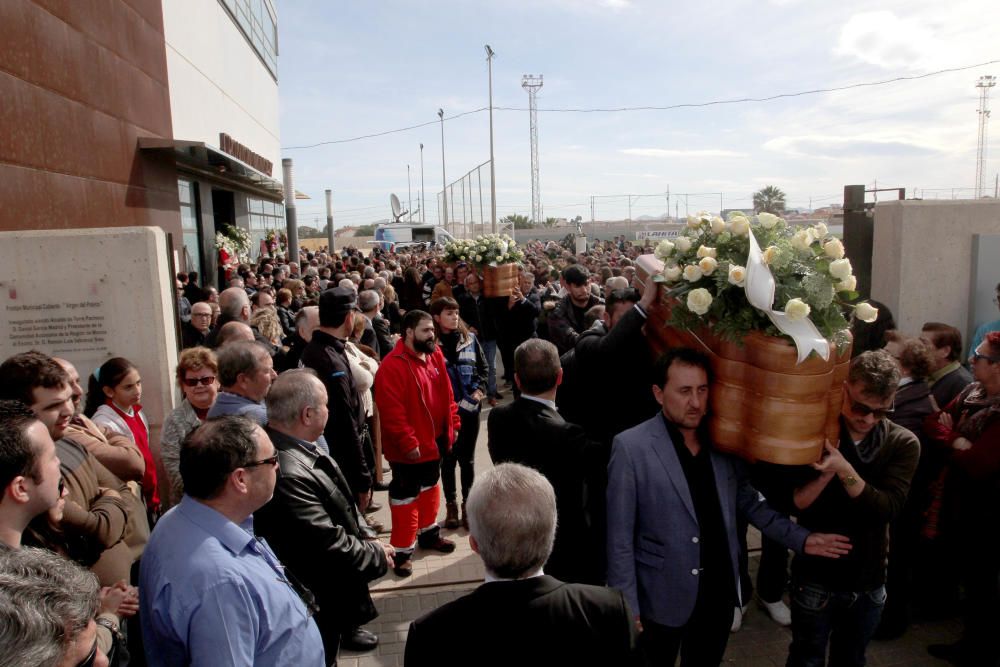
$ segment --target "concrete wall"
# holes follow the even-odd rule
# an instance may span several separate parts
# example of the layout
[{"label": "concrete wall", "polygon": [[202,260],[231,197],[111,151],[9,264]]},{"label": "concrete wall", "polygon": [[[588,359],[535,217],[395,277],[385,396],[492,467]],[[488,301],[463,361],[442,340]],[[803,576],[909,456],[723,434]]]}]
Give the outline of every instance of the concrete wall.
[{"label": "concrete wall", "polygon": [[[876,204],[875,211],[872,286],[871,297],[886,304],[893,312],[898,326],[906,334],[917,334],[925,321],[939,321],[958,327],[963,333],[963,342],[967,342],[973,332],[968,328],[971,286],[974,280],[973,237],[977,234],[1000,234],[1000,200],[940,201],[895,201]],[[1000,273],[1000,256],[991,261],[979,261],[979,271],[988,270]]]},{"label": "concrete wall", "polygon": [[106,0],[100,3],[77,0],[1,0],[0,9],[0,230],[152,225],[180,234],[176,181],[172,161],[145,157],[137,150],[138,137],[170,138],[171,126],[160,0]]},{"label": "concrete wall", "polygon": [[219,147],[219,133],[224,132],[240,143],[273,163],[272,177],[281,180],[280,131],[278,85],[219,0],[163,0],[163,19],[174,135],[178,139],[202,141],[212,146]]},{"label": "concrete wall", "polygon": [[[165,233],[157,227],[133,227],[54,231],[0,232],[0,266],[4,267],[0,285],[0,359],[32,349],[68,359],[77,367],[86,390],[86,377],[110,357],[126,357],[138,367],[143,381],[142,405],[151,426],[150,447],[159,459],[159,434],[165,416],[175,407],[175,384],[173,375],[177,362],[177,346],[174,281],[170,275]],[[115,258],[113,262],[94,262],[97,257]],[[44,271],[38,271],[40,257],[45,257]]]}]

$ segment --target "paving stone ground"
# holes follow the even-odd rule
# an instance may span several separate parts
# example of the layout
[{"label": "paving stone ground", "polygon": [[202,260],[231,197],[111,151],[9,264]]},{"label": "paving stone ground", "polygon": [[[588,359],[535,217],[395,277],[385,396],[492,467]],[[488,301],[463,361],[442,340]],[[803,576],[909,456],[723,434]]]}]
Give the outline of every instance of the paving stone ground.
[{"label": "paving stone ground", "polygon": [[[338,663],[341,667],[402,667],[407,630],[411,621],[427,612],[476,588],[483,580],[482,562],[469,546],[467,530],[442,531],[457,544],[456,552],[448,555],[418,551],[414,559],[413,575],[402,580],[390,572],[370,587],[380,616],[365,627],[380,636],[380,643],[376,650],[366,653],[342,651]],[[791,636],[790,631],[776,624],[753,602],[740,631],[731,635],[723,664],[741,667],[779,667],[784,665]],[[913,625],[900,640],[871,642],[868,652],[868,664],[874,667],[934,667],[948,665],[926,654],[926,646],[935,643],[948,643],[959,639],[961,626],[957,619]],[[486,445],[485,419],[488,411],[484,411],[482,425],[476,451],[476,470],[482,470],[491,465]],[[759,547],[759,534],[751,528],[748,543],[751,553],[750,564],[751,576],[755,576],[759,555],[753,552]],[[377,491],[375,499],[384,506],[375,516],[388,528],[390,524],[387,493]],[[444,505],[442,501],[440,520],[444,520]],[[508,390],[506,400],[511,400]]]}]

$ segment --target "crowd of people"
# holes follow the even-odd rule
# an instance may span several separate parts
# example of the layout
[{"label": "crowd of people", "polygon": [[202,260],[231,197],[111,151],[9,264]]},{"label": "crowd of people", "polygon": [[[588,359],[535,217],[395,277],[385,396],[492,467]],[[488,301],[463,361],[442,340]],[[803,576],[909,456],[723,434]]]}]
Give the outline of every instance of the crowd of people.
[{"label": "crowd of people", "polygon": [[[910,335],[897,329],[886,307],[875,324],[854,323],[854,354],[843,392],[839,438],[810,466],[751,465],[713,449],[708,427],[713,368],[702,352],[676,348],[657,356],[644,329],[661,293],[654,280],[641,281],[634,261],[649,249],[617,237],[579,256],[555,243],[529,242],[510,296],[488,296],[475,266],[444,263],[438,250],[304,252],[297,263],[269,257],[233,268],[222,291],[200,284],[196,273],[177,274],[181,352],[174,372],[181,401],[154,434],[142,406],[142,376],[162,372],[115,356],[91,371],[36,350],[17,354],[0,364],[0,623],[4,631],[0,665],[332,665],[341,649],[372,650],[380,639],[362,626],[378,616],[368,585],[388,572],[408,578],[416,555],[454,552],[453,532],[464,527],[488,574],[478,590],[412,623],[405,664],[508,664],[529,654],[540,664],[566,658],[587,664],[718,665],[754,594],[747,564],[747,524],[763,533],[756,598],[774,622],[792,627],[788,666],[863,665],[870,640],[901,635],[914,617],[964,612],[964,636],[959,644],[929,646],[931,653],[963,665],[997,665],[991,631],[1000,625],[1000,332],[985,326],[966,354],[958,328],[931,321]],[[475,451],[484,409],[492,468],[476,477]],[[389,534],[376,519],[376,491],[387,491]]]}]

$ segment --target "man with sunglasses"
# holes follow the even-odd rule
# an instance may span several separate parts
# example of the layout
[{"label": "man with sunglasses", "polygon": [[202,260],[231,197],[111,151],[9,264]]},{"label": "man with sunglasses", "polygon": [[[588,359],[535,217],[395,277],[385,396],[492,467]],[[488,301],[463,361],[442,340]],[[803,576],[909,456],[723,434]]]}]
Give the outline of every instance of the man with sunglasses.
[{"label": "man with sunglasses", "polygon": [[839,533],[848,536],[854,548],[845,557],[835,560],[795,557],[792,566],[792,642],[787,667],[824,665],[829,643],[831,665],[865,665],[865,650],[877,627],[885,601],[886,560],[888,549],[888,524],[901,512],[919,457],[919,441],[913,433],[885,418],[892,413],[900,374],[892,357],[883,349],[863,353],[853,359],[843,389],[839,444],[827,442],[822,460],[796,472],[798,481],[792,501],[799,512],[799,524],[811,531]]},{"label": "man with sunglasses", "polygon": [[252,514],[272,498],[278,474],[278,453],[266,433],[246,417],[226,416],[209,420],[188,435],[181,447],[180,468],[185,494],[180,504],[168,511],[156,525],[144,555],[140,575],[140,617],[148,664],[152,667],[182,665],[239,665],[317,667],[326,665],[321,637],[312,616],[316,609],[312,596],[288,573],[266,542],[255,537]]}]

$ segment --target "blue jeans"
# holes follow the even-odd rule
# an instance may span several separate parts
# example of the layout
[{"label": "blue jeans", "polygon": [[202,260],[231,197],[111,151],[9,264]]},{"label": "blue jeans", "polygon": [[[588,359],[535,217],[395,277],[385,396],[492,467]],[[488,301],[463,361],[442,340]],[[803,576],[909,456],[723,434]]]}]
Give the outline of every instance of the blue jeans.
[{"label": "blue jeans", "polygon": [[491,397],[495,396],[497,392],[496,381],[496,363],[497,341],[495,340],[480,340],[485,356],[488,369],[487,396]]},{"label": "blue jeans", "polygon": [[862,592],[834,592],[818,584],[793,580],[791,599],[792,623],[792,640],[786,667],[823,667],[826,663],[827,644],[830,645],[830,667],[862,667],[866,664],[865,655],[866,648],[878,625],[886,599],[885,586]]}]

